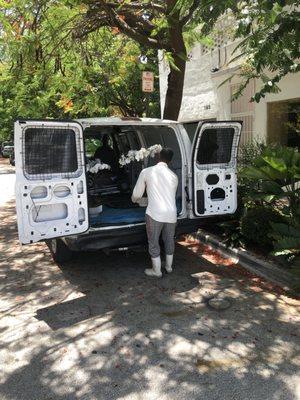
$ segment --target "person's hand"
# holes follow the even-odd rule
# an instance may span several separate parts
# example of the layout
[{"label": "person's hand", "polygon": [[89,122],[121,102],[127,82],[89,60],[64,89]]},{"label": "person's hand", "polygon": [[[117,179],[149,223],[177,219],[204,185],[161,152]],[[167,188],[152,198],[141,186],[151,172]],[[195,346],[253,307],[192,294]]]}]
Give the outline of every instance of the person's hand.
[{"label": "person's hand", "polygon": [[136,202],[138,203],[140,207],[146,207],[148,204],[148,199],[147,197],[143,197]]}]

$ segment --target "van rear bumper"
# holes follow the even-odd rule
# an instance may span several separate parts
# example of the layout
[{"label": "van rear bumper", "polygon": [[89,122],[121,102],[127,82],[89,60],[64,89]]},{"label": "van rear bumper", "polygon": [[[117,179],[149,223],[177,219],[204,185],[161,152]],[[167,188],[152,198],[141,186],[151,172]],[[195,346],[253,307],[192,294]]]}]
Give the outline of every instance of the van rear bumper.
[{"label": "van rear bumper", "polygon": [[[90,231],[77,237],[71,236],[63,238],[64,241],[69,248],[74,251],[78,251],[108,249],[130,248],[139,245],[145,245],[147,242],[147,238],[145,225],[138,225],[119,229],[113,228],[108,230]],[[194,232],[200,227],[201,221],[188,219],[182,219],[177,222],[176,235],[177,237],[183,234]]]}]

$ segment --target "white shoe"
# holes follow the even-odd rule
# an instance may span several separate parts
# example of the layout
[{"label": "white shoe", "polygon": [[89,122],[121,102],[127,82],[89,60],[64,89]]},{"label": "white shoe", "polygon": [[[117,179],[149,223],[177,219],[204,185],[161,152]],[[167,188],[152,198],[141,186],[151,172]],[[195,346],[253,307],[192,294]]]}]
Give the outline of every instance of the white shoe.
[{"label": "white shoe", "polygon": [[161,268],[161,258],[159,257],[155,257],[157,258],[152,258],[152,269],[147,269],[144,271],[147,276],[156,277],[162,277]]},{"label": "white shoe", "polygon": [[173,262],[173,255],[166,255],[166,261],[165,268],[167,272],[167,273],[171,273],[173,270],[172,266]]},{"label": "white shoe", "polygon": [[144,271],[147,276],[156,277],[160,277],[158,278],[162,277],[162,273],[157,273],[153,268],[151,269],[145,269],[145,271]]}]

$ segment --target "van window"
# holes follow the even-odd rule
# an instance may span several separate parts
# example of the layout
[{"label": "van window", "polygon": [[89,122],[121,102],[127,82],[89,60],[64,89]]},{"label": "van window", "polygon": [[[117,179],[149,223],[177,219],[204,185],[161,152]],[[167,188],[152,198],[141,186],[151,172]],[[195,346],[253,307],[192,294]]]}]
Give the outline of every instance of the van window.
[{"label": "van window", "polygon": [[[181,151],[179,146],[177,137],[175,131],[171,127],[165,126],[140,126],[138,129],[143,136],[147,147],[149,147],[155,144],[160,144],[164,147],[168,147],[172,149],[174,153],[173,158],[170,164],[170,168],[175,172],[178,178],[179,182],[177,192],[177,197],[178,199],[182,197],[182,158]],[[149,157],[147,167],[152,166],[156,164],[157,160],[158,159]],[[177,210],[182,210],[179,206]]]},{"label": "van window", "polygon": [[127,154],[128,151],[131,150],[130,142],[129,141],[128,132],[120,132],[117,137],[118,144],[120,149],[123,154]]},{"label": "van window", "polygon": [[208,128],[203,131],[200,141],[198,150],[197,159],[198,164],[210,164],[229,163],[231,159],[232,147],[234,135],[234,128]]},{"label": "van window", "polygon": [[58,174],[75,173],[78,169],[78,164],[76,146],[76,138],[75,131],[71,129],[53,128],[28,128],[24,134],[24,144],[23,142],[24,152],[23,161],[25,173],[29,175],[36,175],[31,179],[36,179],[37,174],[42,180],[46,176],[50,179],[52,174]]},{"label": "van window", "polygon": [[163,145],[163,138],[162,136],[165,131],[170,129],[170,128],[162,126],[141,126],[137,129],[143,134],[144,139],[146,143],[146,147],[149,147],[156,144],[160,144]]},{"label": "van window", "polygon": [[102,143],[100,139],[91,137],[93,138],[85,138],[85,150],[88,157],[93,157],[96,151],[100,146],[101,148]]},{"label": "van window", "polygon": [[[180,170],[182,165],[181,154],[176,135],[173,129],[167,126],[142,126],[137,129],[142,133],[142,134],[146,143],[146,146],[149,147],[156,144],[160,144],[164,147],[168,147],[172,149],[174,153],[173,159],[170,166],[175,169],[179,168]],[[150,157],[148,166],[152,166],[156,163],[155,159],[151,158]]]}]

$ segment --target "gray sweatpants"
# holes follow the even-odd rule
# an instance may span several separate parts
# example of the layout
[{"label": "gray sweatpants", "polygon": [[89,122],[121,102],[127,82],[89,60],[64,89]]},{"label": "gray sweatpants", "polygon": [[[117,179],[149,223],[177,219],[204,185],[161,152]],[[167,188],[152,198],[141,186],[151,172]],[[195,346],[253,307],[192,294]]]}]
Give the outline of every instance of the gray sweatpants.
[{"label": "gray sweatpants", "polygon": [[160,248],[159,241],[161,233],[162,237],[165,247],[165,251],[167,255],[173,255],[175,248],[175,238],[174,240],[175,233],[176,223],[167,223],[159,222],[153,219],[148,215],[146,213],[146,227],[148,239],[149,249],[149,253],[152,259],[160,256]]}]

